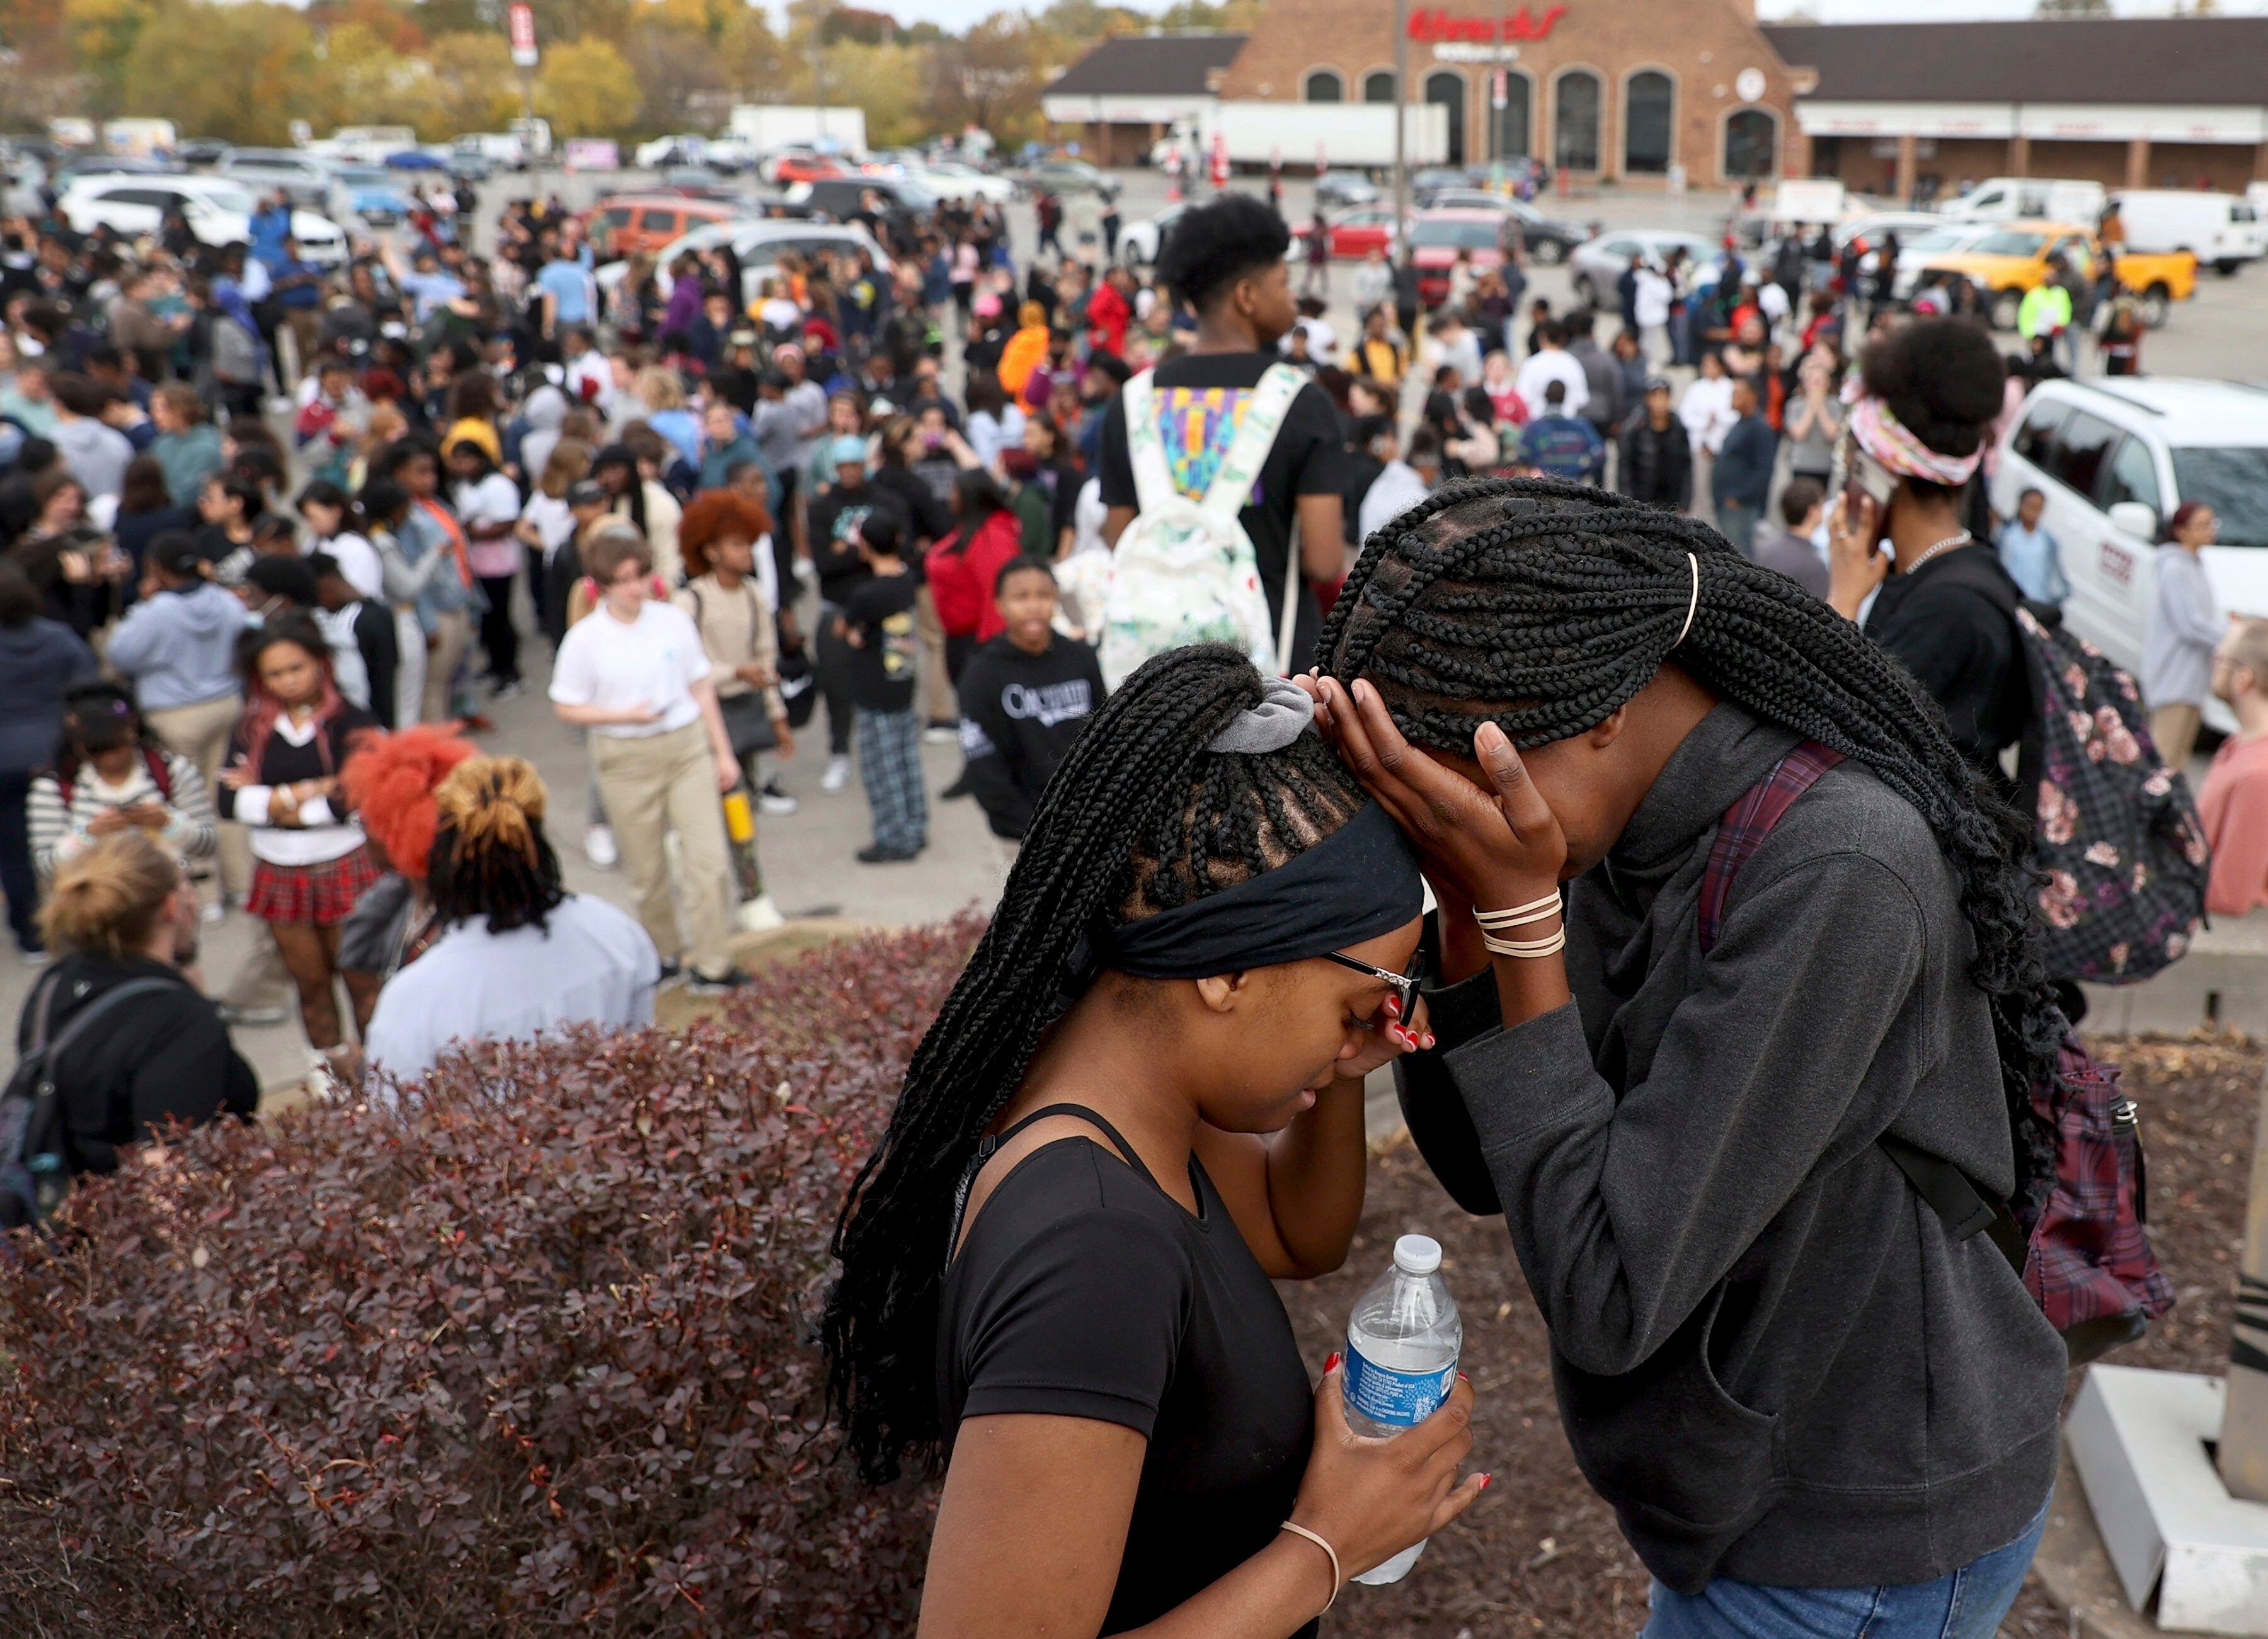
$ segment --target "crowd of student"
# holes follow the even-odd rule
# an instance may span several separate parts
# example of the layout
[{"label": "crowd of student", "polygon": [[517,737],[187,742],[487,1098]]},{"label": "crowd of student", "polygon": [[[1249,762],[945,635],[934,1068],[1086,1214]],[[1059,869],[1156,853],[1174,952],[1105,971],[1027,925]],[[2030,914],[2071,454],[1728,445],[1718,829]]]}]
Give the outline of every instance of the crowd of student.
[{"label": "crowd of student", "polygon": [[[2052,592],[2056,549],[2029,506],[1985,544],[1975,481],[2017,387],[1984,330],[1955,317],[1811,300],[1727,256],[1711,282],[1634,268],[1610,343],[1588,313],[1521,312],[1504,274],[1460,272],[1430,315],[1388,271],[1345,346],[1293,282],[1283,220],[1238,193],[1183,213],[1148,283],[1064,253],[1017,268],[995,213],[954,205],[932,222],[867,213],[895,257],[785,258],[755,290],[725,248],[600,287],[579,227],[545,201],[508,205],[492,257],[431,239],[306,283],[284,242],[267,289],[317,292],[282,439],[262,415],[279,354],[232,248],[196,270],[178,348],[117,351],[120,292],[149,287],[134,247],[43,232],[6,312],[39,346],[0,403],[17,443],[0,518],[0,886],[26,957],[61,956],[26,1010],[22,1042],[157,968],[195,999],[197,887],[264,922],[309,1041],[339,1071],[416,1076],[452,1040],[650,1020],[659,986],[736,987],[731,924],[771,925],[753,816],[794,808],[766,768],[825,709],[824,790],[863,783],[877,868],[928,846],[924,740],[958,742],[961,779],[1013,863],[992,930],[916,1058],[887,1141],[851,1202],[826,1329],[837,1401],[869,1473],[951,1451],[927,1596],[941,1631],[1117,1631],[1176,1613],[1194,1632],[1289,1635],[1360,1570],[1454,1518],[1469,1386],[1404,1447],[1370,1449],[1338,1422],[1336,1372],[1313,1400],[1270,1277],[1314,1276],[1342,1260],[1361,1205],[1363,1074],[1397,1060],[1413,1136],[1451,1193],[1506,1223],[1551,1329],[1571,1434],[1656,1577],[1652,1638],[1763,1633],[1760,1588],[1808,1621],[1863,1587],[1896,1634],[1987,1635],[2021,1581],[2053,1474],[2063,1347],[1992,1248],[1918,1209],[1881,1135],[1931,1150],[2002,1200],[2037,1180],[2005,1092],[2033,1083],[2061,1027],[2036,954],[2022,838],[1988,791],[2022,727],[2016,590]],[[2218,689],[2247,728],[2216,762],[2206,822],[2229,832],[2268,792],[2268,624],[2228,628],[2185,577],[2212,518],[2173,518],[2145,689],[2160,713]],[[1103,654],[1159,612],[1125,610],[1125,566],[1212,503],[1233,510],[1279,671],[1320,667],[1295,689],[1217,644],[1174,648],[1104,685]],[[630,879],[636,917],[564,891],[534,769],[468,742],[524,683],[529,636],[550,646],[549,704],[588,740],[584,849]],[[73,1112],[94,1167],[158,1116],[246,1110],[247,1077],[214,1019],[195,1074],[127,1053]],[[1719,914],[1706,965],[1690,931],[1719,817],[1814,745],[1833,757]],[[1860,505],[1823,491],[1846,432],[1881,480]],[[1857,940],[1870,961],[1822,973],[1819,942]],[[2235,844],[2226,865],[2268,897],[2260,849]],[[248,347],[261,373],[248,393],[217,363]],[[1419,869],[1441,909],[1420,946]],[[1681,401],[1658,367],[1696,366]]]}]

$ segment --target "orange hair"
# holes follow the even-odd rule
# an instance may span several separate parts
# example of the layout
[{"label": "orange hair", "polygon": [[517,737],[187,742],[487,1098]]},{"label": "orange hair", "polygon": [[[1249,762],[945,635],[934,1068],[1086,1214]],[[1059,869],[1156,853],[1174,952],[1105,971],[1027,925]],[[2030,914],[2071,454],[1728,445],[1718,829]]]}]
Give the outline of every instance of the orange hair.
[{"label": "orange hair", "polygon": [[346,762],[340,780],[366,832],[387,854],[394,870],[414,880],[423,880],[439,821],[435,790],[452,770],[475,755],[475,747],[461,739],[455,726],[418,724],[391,734],[374,736]]},{"label": "orange hair", "polygon": [[734,490],[714,489],[699,491],[685,506],[678,527],[678,542],[688,578],[710,573],[709,547],[719,538],[738,534],[754,544],[772,529],[768,510],[757,500]]}]

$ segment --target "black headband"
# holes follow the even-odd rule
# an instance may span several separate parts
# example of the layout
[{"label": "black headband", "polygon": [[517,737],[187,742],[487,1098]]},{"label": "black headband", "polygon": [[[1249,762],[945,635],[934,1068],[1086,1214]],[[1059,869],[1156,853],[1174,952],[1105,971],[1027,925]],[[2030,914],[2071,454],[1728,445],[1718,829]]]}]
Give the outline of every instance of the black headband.
[{"label": "black headband", "polygon": [[1198,900],[1131,922],[1090,932],[1074,969],[1106,967],[1145,978],[1200,978],[1314,958],[1394,931],[1423,912],[1423,882],[1416,856],[1397,826],[1381,805],[1370,802],[1347,824],[1278,866]]}]

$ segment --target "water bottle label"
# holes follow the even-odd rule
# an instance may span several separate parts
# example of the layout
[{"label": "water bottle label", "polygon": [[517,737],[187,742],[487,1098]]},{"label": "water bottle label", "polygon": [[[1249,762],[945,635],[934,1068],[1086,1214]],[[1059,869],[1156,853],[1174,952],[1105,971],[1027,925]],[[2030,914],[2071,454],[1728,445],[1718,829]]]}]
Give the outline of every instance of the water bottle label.
[{"label": "water bottle label", "polygon": [[1413,1372],[1396,1371],[1367,1360],[1350,1341],[1344,1366],[1343,1390],[1345,1405],[1376,1422],[1402,1427],[1413,1426],[1432,1414],[1447,1397],[1455,1382],[1456,1368],[1454,1362],[1437,1371]]}]

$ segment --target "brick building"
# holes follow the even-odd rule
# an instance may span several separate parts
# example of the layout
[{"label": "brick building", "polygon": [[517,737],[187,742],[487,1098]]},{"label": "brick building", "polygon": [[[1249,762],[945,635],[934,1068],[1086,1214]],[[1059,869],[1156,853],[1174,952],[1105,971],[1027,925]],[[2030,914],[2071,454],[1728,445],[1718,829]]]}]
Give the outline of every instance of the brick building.
[{"label": "brick building", "polygon": [[[2268,17],[2083,19],[1984,24],[1758,25],[1748,0],[1567,0],[1491,10],[1482,0],[1410,1],[1405,40],[1413,98],[1445,106],[1454,165],[1535,155],[1580,179],[1713,186],[1778,173],[1835,175],[1866,191],[1904,196],[1993,174],[2080,177],[2115,185],[2235,187],[2268,176]],[[1059,129],[1109,164],[1134,163],[1153,141],[1215,101],[1395,102],[1395,8],[1382,0],[1270,0],[1250,34],[1157,34],[1107,40],[1048,88],[1042,105]]]}]

